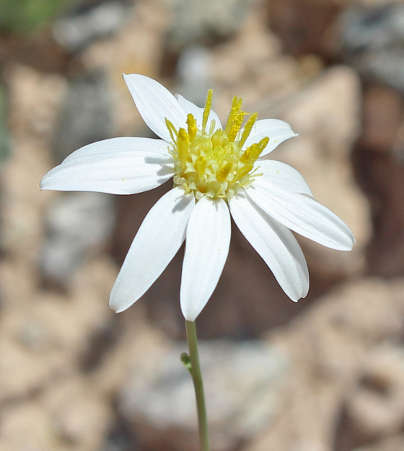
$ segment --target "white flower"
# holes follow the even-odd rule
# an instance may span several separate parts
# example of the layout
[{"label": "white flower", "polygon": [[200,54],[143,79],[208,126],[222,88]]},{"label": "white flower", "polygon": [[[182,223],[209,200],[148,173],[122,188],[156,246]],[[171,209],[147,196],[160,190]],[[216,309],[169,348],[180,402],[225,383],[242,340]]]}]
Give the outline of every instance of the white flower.
[{"label": "white flower", "polygon": [[218,117],[211,108],[212,91],[209,91],[205,108],[199,108],[179,95],[175,97],[159,83],[145,76],[134,74],[123,76],[144,122],[162,139],[124,137],[105,140],[88,145],[74,152],[44,176],[40,188],[56,190],[95,191],[117,194],[133,194],[153,189],[173,177],[174,187],[155,204],[146,216],[135,237],[111,292],[110,305],[117,313],[125,310],[141,297],[160,275],[186,239],[180,294],[181,308],[186,320],[194,321],[209,300],[222,272],[228,253],[231,231],[230,213],[238,227],[269,267],[285,293],[295,302],[306,296],[309,288],[309,276],[305,258],[291,230],[333,249],[350,250],[355,240],[348,227],[333,213],[314,199],[310,190],[300,173],[285,163],[267,159],[269,154],[282,142],[296,135],[287,123],[274,119],[257,120],[257,115],[253,113],[242,127],[246,114],[241,109],[241,99],[235,97],[224,130]]}]

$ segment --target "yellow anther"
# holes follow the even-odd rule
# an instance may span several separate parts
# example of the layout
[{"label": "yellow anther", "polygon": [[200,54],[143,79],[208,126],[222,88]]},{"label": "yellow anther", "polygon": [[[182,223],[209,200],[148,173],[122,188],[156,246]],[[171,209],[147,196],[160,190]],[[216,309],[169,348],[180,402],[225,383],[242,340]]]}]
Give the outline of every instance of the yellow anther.
[{"label": "yellow anther", "polygon": [[203,114],[202,129],[202,133],[205,133],[206,127],[211,109],[212,102],[213,90],[211,89],[209,89],[207,95],[205,103],[205,106]]},{"label": "yellow anther", "polygon": [[249,164],[246,164],[241,168],[238,170],[237,175],[238,179],[242,179],[245,176],[253,169],[253,164],[251,163],[247,163]]},{"label": "yellow anther", "polygon": [[232,106],[228,118],[225,131],[230,141],[234,141],[240,129],[246,113],[241,110],[242,99],[238,97],[234,97],[232,102]]},{"label": "yellow anther", "polygon": [[216,130],[216,132],[212,135],[211,140],[212,144],[215,148],[218,147],[222,146],[226,141],[227,137],[224,134],[222,130]]},{"label": "yellow anther", "polygon": [[191,142],[193,140],[196,135],[197,131],[197,125],[196,121],[194,117],[190,112],[187,116],[187,122],[186,120],[188,127],[188,134]]},{"label": "yellow anther", "polygon": [[225,164],[216,172],[216,177],[219,182],[222,182],[226,180],[233,166],[231,162],[229,162]]},{"label": "yellow anther", "polygon": [[177,136],[177,132],[174,126],[171,121],[166,118],[165,121],[166,126],[169,132],[171,138],[173,142],[174,144]]},{"label": "yellow anther", "polygon": [[252,160],[251,155],[256,152],[257,147],[258,149],[258,144],[253,144],[247,148],[242,155],[240,159],[241,162],[244,163],[250,162]]},{"label": "yellow anther", "polygon": [[269,137],[264,137],[264,138],[260,140],[258,144],[260,148],[260,152],[258,156],[257,155],[257,159],[258,157],[261,153],[267,146],[269,142]]},{"label": "yellow anther", "polygon": [[242,147],[246,141],[251,132],[252,128],[254,125],[258,117],[258,115],[257,113],[253,113],[249,118],[244,128],[242,136],[239,143],[240,147]]},{"label": "yellow anther", "polygon": [[269,141],[269,137],[266,137],[262,139],[257,143],[253,144],[246,149],[240,159],[240,161],[244,163],[247,162],[255,162],[263,150],[267,145]]},{"label": "yellow anther", "polygon": [[189,154],[188,150],[189,146],[189,137],[185,129],[181,128],[178,133],[177,145],[178,159],[179,159],[181,163],[185,164],[188,158]]}]

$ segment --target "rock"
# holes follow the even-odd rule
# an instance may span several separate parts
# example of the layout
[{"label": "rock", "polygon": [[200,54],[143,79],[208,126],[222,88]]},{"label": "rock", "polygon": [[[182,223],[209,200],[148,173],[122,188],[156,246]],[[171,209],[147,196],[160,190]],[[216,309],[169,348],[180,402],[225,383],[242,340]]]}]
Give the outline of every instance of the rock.
[{"label": "rock", "polygon": [[122,420],[118,419],[118,421],[111,426],[106,435],[104,442],[100,448],[100,451],[138,451],[135,441],[132,437],[133,433],[126,424]]},{"label": "rock", "polygon": [[55,162],[59,163],[68,155],[78,148],[95,141],[111,137],[114,131],[112,102],[109,87],[103,72],[100,70],[93,70],[80,75],[72,79],[66,93],[61,109],[53,140],[53,151]]},{"label": "rock", "polygon": [[363,120],[361,133],[356,148],[365,148],[369,151],[380,154],[395,154],[399,158],[401,132],[401,128],[404,115],[404,105],[402,99],[394,89],[379,83],[365,83],[363,90]]},{"label": "rock", "polygon": [[108,354],[120,340],[122,330],[120,326],[118,316],[114,315],[106,321],[98,323],[91,332],[87,340],[85,348],[82,352],[78,359],[81,370],[88,373],[100,367],[105,360]]},{"label": "rock", "polygon": [[343,8],[345,0],[267,0],[268,16],[268,21],[271,28],[280,38],[286,51],[294,55],[311,54],[318,54],[328,59],[335,57],[338,49],[338,32],[337,23],[339,15]]},{"label": "rock", "polygon": [[99,447],[108,424],[109,413],[109,406],[106,400],[93,384],[89,385],[86,381],[78,377],[71,377],[55,386],[51,387],[44,396],[42,402],[44,407],[43,410],[47,413],[49,425],[49,432],[53,435],[53,439],[59,441],[61,449],[68,449],[68,447],[74,447],[78,449],[99,449]]},{"label": "rock", "polygon": [[92,1],[82,2],[67,14],[53,23],[53,33],[56,40],[60,45],[72,52],[75,52],[83,49],[97,39],[107,37],[116,32],[123,26],[127,19],[130,3],[126,0],[106,0],[102,1]]},{"label": "rock", "polygon": [[307,76],[301,69],[299,62],[289,56],[282,54],[280,40],[268,30],[261,9],[253,9],[234,38],[211,49],[210,74],[213,81],[213,87],[217,87],[214,98],[214,106],[218,113],[223,119],[227,116],[232,97],[236,95],[242,96],[245,106],[250,111],[254,111],[255,105],[263,102],[267,104],[270,97],[272,105],[279,103],[279,99],[302,86]]},{"label": "rock", "polygon": [[202,3],[198,0],[174,0],[171,4],[173,19],[168,30],[166,46],[173,52],[178,52],[186,46],[198,44],[210,44],[227,37],[236,32],[242,23],[247,13],[251,0],[223,0],[219,2],[212,0],[208,0]]},{"label": "rock", "polygon": [[362,446],[353,450],[354,451],[396,451],[404,449],[404,435],[397,435],[399,436],[390,437],[380,441],[376,444]]},{"label": "rock", "polygon": [[355,146],[353,154],[353,160],[356,176],[364,192],[368,197],[370,204],[373,231],[372,238],[367,248],[367,264],[371,273],[389,277],[402,274],[404,267],[404,244],[404,212],[402,206],[402,199],[404,195],[404,170],[403,166],[404,146],[403,134],[404,126],[404,103],[395,90],[386,86],[372,84],[366,86],[364,90],[363,121],[363,131]]},{"label": "rock", "polygon": [[[203,343],[200,348],[201,359],[205,385],[211,440],[217,451],[233,451],[252,437],[258,434],[261,429],[271,423],[278,410],[279,397],[278,392],[285,380],[287,365],[287,359],[285,355],[261,343],[249,341],[237,344],[222,342]],[[157,449],[195,451],[199,448],[197,436],[197,422],[192,381],[189,374],[179,361],[179,356],[186,344],[173,348],[164,355],[155,359],[152,372],[142,375],[137,361],[129,381],[121,392],[119,400],[119,410],[123,416],[134,429],[138,443],[139,449],[153,451]]]},{"label": "rock", "polygon": [[[381,380],[401,399],[396,404],[388,393],[384,394],[373,389],[372,399],[381,401],[373,406],[373,419],[390,415],[388,404],[397,413],[401,411],[403,405],[401,388],[403,383],[402,368],[402,320],[404,309],[404,278],[399,278],[393,281],[371,278],[365,278],[352,281],[330,291],[286,326],[273,331],[267,337],[272,346],[279,348],[289,356],[290,377],[285,385],[282,397],[284,403],[278,413],[276,421],[258,434],[247,448],[248,451],[293,450],[346,451],[338,446],[338,438],[348,433],[348,429],[339,429],[344,403],[348,405],[356,393],[362,392],[363,375],[372,374],[374,380]],[[366,422],[368,417],[364,409],[358,413]],[[389,425],[394,431],[395,418]]]},{"label": "rock", "polygon": [[103,68],[106,72],[111,83],[115,102],[115,118],[120,136],[132,133],[136,126],[134,120],[136,115],[133,101],[122,78],[122,73],[141,73],[158,79],[165,66],[162,63],[164,52],[165,33],[171,18],[169,8],[170,3],[165,0],[138,0],[130,2],[134,7],[128,11],[127,20],[117,33],[107,39],[97,40],[80,55],[80,60],[86,68]]},{"label": "rock", "polygon": [[49,346],[49,339],[47,327],[42,324],[38,321],[31,320],[27,320],[21,327],[18,333],[17,338],[20,343],[28,350],[31,352],[41,352]]},{"label": "rock", "polygon": [[402,348],[390,345],[383,345],[368,356],[355,385],[348,393],[345,401],[343,415],[337,435],[336,448],[341,451],[347,451],[365,444],[375,443],[399,433],[402,429],[402,425],[404,421],[404,365],[403,360],[404,352]]},{"label": "rock", "polygon": [[113,229],[115,216],[112,197],[98,193],[70,193],[58,197],[48,208],[45,221],[46,235],[40,257],[40,270],[43,283],[65,289],[69,286],[75,271],[90,254],[101,250],[105,245]]},{"label": "rock", "polygon": [[[53,72],[49,69],[50,73],[41,72],[27,65],[13,63],[5,73],[5,79],[9,93],[9,123],[13,138],[13,143],[23,144],[25,149],[30,146],[31,150],[41,146],[47,151],[55,126],[62,99],[66,93],[66,80],[64,76]],[[13,154],[17,157],[17,146],[13,144],[14,150]],[[38,158],[39,151],[30,150]]]},{"label": "rock", "polygon": [[180,55],[177,65],[177,71],[179,82],[178,92],[186,98],[198,105],[204,105],[207,91],[212,85],[209,72],[209,54],[207,49],[199,46],[186,48]]},{"label": "rock", "polygon": [[404,4],[392,4],[363,7],[352,6],[342,15],[340,25],[343,57],[358,69],[364,77],[383,83],[404,93],[404,50],[402,44],[404,33],[402,24],[404,20]]},{"label": "rock", "polygon": [[[49,423],[46,415],[40,407],[32,402],[26,402],[24,405],[10,410],[2,419],[2,433],[0,439],[0,447],[5,450],[34,451],[39,451],[43,450],[43,444],[49,440]],[[27,444],[27,436],[31,437]],[[24,430],[24,434],[20,433]]]}]

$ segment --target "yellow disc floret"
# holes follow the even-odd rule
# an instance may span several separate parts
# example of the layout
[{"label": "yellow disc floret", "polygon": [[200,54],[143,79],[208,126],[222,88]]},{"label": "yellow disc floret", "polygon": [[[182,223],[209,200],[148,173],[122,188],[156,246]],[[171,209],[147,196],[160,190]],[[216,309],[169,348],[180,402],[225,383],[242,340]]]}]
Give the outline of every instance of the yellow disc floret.
[{"label": "yellow disc floret", "polygon": [[234,97],[225,129],[216,129],[214,121],[208,122],[212,101],[212,90],[209,89],[203,114],[201,128],[198,127],[195,117],[191,114],[187,115],[187,129],[183,128],[176,130],[172,123],[166,119],[166,124],[172,140],[170,151],[175,163],[175,169],[174,184],[183,188],[186,193],[193,193],[197,199],[206,196],[214,199],[219,198],[229,199],[241,188],[250,185],[254,178],[260,175],[254,169],[254,164],[263,150],[268,145],[269,138],[264,138],[244,149],[242,149],[257,119],[257,113],[251,114],[242,132],[241,130],[242,124],[247,113],[241,110],[242,101],[239,97]]}]

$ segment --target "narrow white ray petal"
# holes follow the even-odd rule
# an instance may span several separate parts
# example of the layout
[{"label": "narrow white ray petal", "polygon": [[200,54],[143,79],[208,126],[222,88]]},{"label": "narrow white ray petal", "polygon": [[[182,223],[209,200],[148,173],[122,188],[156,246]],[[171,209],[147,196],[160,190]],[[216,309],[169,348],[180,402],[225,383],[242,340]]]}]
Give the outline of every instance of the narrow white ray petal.
[{"label": "narrow white ray petal", "polygon": [[354,243],[354,238],[351,231],[344,222],[327,208],[315,200],[311,197],[304,194],[296,194],[287,192],[276,188],[266,189],[261,186],[255,186],[247,189],[248,196],[264,211],[279,222],[294,231],[327,247],[339,250],[351,250]]},{"label": "narrow white ray petal", "polygon": [[185,238],[185,233],[188,221],[194,206],[194,197],[190,195],[185,196],[183,191],[178,188],[174,188],[159,199],[146,216],[141,225],[135,237],[112,289],[110,297],[110,307],[117,312],[121,312],[129,307],[141,297],[161,274],[180,248]]},{"label": "narrow white ray petal", "polygon": [[156,81],[143,75],[137,74],[124,74],[123,76],[126,83],[140,114],[147,125],[152,131],[166,141],[170,142],[171,138],[165,123],[166,118],[171,121],[177,130],[181,127],[185,127],[186,123],[186,116],[183,110],[179,105],[177,100],[166,88]]},{"label": "narrow white ray petal", "polygon": [[[177,99],[179,104],[182,108],[186,114],[191,113],[195,118],[197,122],[198,128],[202,128],[203,113],[204,109],[199,107],[179,94],[176,94]],[[212,123],[214,120],[214,129],[222,129],[221,121],[216,113],[211,109],[209,116],[207,124],[206,130],[209,131]]]},{"label": "narrow white ray petal", "polygon": [[255,186],[262,185],[269,189],[274,185],[284,190],[297,193],[312,195],[312,193],[308,185],[301,174],[297,170],[285,163],[273,160],[257,160],[254,168],[257,168],[257,172],[264,175],[257,177],[254,182]]},{"label": "narrow white ray petal", "polygon": [[48,190],[73,191],[93,191],[117,194],[133,194],[153,189],[168,180],[173,174],[173,164],[171,156],[167,153],[167,143],[161,140],[155,140],[144,138],[115,138],[94,143],[77,150],[65,159],[62,163],[51,170],[44,176],[41,182],[41,189]]},{"label": "narrow white ray petal", "polygon": [[137,137],[117,137],[115,138],[107,139],[86,145],[67,156],[63,162],[64,163],[82,156],[90,157],[94,156],[95,158],[101,155],[108,156],[114,156],[115,153],[120,152],[122,154],[125,152],[136,152],[141,151],[150,153],[151,156],[159,155],[163,157],[169,155],[168,152],[169,146],[167,142],[161,139],[157,139]]},{"label": "narrow white ray petal", "polygon": [[301,298],[306,297],[309,287],[309,275],[307,265],[303,254],[300,247],[292,233],[285,227],[280,224],[254,205],[245,195],[239,194],[231,199],[229,203],[231,214],[237,226],[246,238],[262,258],[271,270],[281,287],[290,299],[296,302]]},{"label": "narrow white ray petal", "polygon": [[273,151],[281,143],[288,139],[298,136],[292,129],[290,125],[282,120],[274,119],[265,119],[256,121],[251,131],[251,132],[244,145],[244,149],[266,137],[270,138],[268,144],[259,157],[261,158]]},{"label": "narrow white ray petal", "polygon": [[202,198],[196,205],[193,211],[188,225],[186,237],[186,246],[183,265],[180,296],[182,313],[187,320],[194,321],[209,300],[217,284],[223,269],[228,254],[231,232],[229,210],[224,200],[213,201],[207,198]]}]

